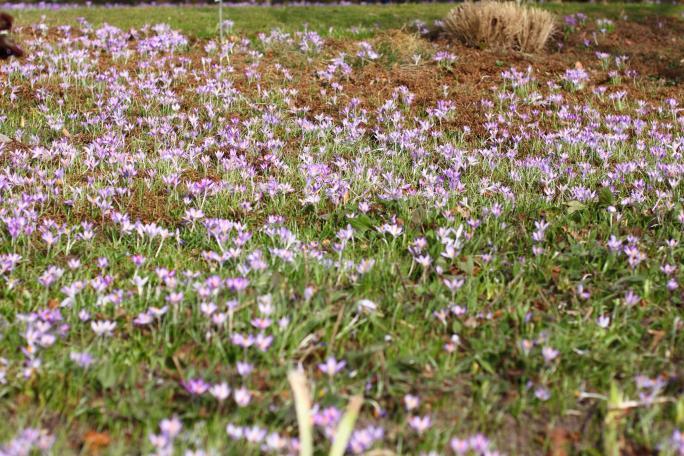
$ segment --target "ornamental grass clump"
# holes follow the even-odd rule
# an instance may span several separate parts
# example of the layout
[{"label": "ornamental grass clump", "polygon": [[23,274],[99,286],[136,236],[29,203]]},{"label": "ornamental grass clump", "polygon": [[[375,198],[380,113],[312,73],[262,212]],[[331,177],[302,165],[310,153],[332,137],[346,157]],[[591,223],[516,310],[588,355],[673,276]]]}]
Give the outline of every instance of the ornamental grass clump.
[{"label": "ornamental grass clump", "polygon": [[510,49],[528,53],[538,52],[542,50],[555,28],[555,19],[551,13],[532,7],[522,6],[512,2],[487,1],[477,2],[467,1],[450,11],[444,21],[444,30],[446,34],[471,46],[486,48]]}]

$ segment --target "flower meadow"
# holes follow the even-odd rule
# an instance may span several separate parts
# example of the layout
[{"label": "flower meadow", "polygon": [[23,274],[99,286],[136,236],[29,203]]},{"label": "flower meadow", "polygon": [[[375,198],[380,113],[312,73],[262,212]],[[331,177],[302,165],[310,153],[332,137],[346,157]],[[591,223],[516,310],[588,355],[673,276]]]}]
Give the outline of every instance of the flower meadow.
[{"label": "flower meadow", "polygon": [[[471,63],[454,49],[405,34],[333,39],[303,28],[299,33],[272,29],[251,37],[235,34],[225,22],[226,40],[198,40],[161,24],[128,30],[81,21],[78,26],[27,25],[17,31],[30,56],[0,65],[0,454],[298,454],[300,444],[287,371],[305,371],[312,394],[315,445],[325,452],[352,394],[364,396],[361,412],[347,447],[348,454],[484,455],[513,454],[684,453],[683,191],[684,107],[681,86],[653,89],[656,83],[632,70],[628,56],[591,49],[591,59],[550,72],[531,65],[502,66],[466,106],[458,94],[471,90],[455,75]],[[391,65],[402,77],[381,77]],[[436,79],[440,82],[427,93],[420,86]]]}]

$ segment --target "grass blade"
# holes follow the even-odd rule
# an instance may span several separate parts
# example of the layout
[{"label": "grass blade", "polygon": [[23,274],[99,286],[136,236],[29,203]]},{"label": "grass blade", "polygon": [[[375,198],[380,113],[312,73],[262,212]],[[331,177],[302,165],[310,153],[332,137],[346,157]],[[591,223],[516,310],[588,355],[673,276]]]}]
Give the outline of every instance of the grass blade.
[{"label": "grass blade", "polygon": [[363,402],[363,396],[357,395],[352,397],[346,411],[339,424],[336,430],[334,438],[333,445],[329,454],[331,456],[343,456],[348,443],[351,436]]},{"label": "grass blade", "polygon": [[604,437],[603,441],[604,447],[603,449],[606,456],[619,456],[620,452],[619,431],[620,407],[622,403],[622,395],[616,383],[612,382],[607,405],[606,415],[604,421]]},{"label": "grass blade", "polygon": [[288,379],[293,391],[297,418],[299,431],[300,449],[299,456],[313,456],[313,439],[311,409],[311,400],[306,378],[303,372],[299,370],[293,370],[288,373]]}]

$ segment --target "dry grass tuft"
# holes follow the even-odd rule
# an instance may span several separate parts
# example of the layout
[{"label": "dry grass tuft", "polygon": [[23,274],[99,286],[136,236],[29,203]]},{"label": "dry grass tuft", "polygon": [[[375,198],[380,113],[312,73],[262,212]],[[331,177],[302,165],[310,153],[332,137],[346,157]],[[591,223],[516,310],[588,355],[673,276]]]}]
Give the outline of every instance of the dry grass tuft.
[{"label": "dry grass tuft", "polygon": [[555,26],[554,16],[550,13],[533,7],[521,6],[513,2],[503,2],[486,0],[478,3],[467,1],[450,11],[444,21],[444,31],[449,35],[471,46],[518,50],[524,52],[537,52],[543,49]]}]

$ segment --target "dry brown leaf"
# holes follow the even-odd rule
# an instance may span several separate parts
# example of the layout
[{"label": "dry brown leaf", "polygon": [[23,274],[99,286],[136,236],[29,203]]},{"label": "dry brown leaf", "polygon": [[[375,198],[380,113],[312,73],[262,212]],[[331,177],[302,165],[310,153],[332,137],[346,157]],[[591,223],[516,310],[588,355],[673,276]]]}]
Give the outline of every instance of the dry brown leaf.
[{"label": "dry brown leaf", "polygon": [[111,438],[108,433],[98,432],[94,431],[90,431],[85,434],[84,439],[84,446],[88,449],[91,454],[98,454],[100,450],[109,446],[111,442]]},{"label": "dry brown leaf", "polygon": [[653,339],[650,345],[649,350],[652,351],[657,347],[660,342],[664,337],[666,335],[665,331],[649,329],[648,333],[653,336]]},{"label": "dry brown leaf", "polygon": [[571,450],[571,446],[573,439],[575,436],[565,428],[556,426],[552,429],[549,434],[550,446],[548,456],[567,456]]}]

